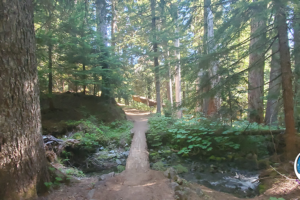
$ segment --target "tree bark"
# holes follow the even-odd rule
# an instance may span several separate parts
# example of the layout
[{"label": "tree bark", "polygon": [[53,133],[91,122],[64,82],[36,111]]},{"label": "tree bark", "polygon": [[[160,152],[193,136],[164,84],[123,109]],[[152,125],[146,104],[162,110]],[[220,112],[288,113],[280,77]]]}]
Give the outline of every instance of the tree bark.
[{"label": "tree bark", "polygon": [[295,3],[294,6],[294,17],[293,21],[294,37],[294,48],[295,68],[295,103],[295,116],[296,124],[298,128],[298,131],[300,128],[300,118],[298,110],[299,110],[299,96],[300,90],[299,92],[300,86],[300,42],[300,18],[299,20],[300,14],[300,5]]},{"label": "tree bark", "polygon": [[[177,60],[176,59],[175,74],[175,96],[177,111],[177,118],[182,118],[182,111],[180,107],[182,103],[181,88],[181,75],[180,58],[180,49],[179,51],[180,44],[179,37],[178,32],[179,34],[178,27],[178,16],[176,16],[176,24],[175,33],[177,33],[176,37],[177,37],[174,42],[175,43],[174,45],[176,49],[175,52],[175,56]],[[176,15],[178,15],[177,13]]]},{"label": "tree bark", "polygon": [[[209,0],[209,6],[205,9],[207,9],[207,48],[208,53],[211,53],[215,51],[214,32],[214,23],[213,14],[211,8],[211,3]],[[217,72],[218,68],[217,61],[214,61],[210,63],[209,73],[209,77],[211,77],[211,82],[209,88],[208,86],[209,90],[213,87],[217,85],[218,80],[217,76]],[[219,107],[219,100],[216,96],[212,96],[212,94],[209,99],[207,113],[208,116],[211,116],[217,113]]]},{"label": "tree bark", "polygon": [[84,63],[83,66],[83,74],[84,72],[83,77],[83,93],[85,96],[86,92],[86,77],[85,73],[86,67]]},{"label": "tree bark", "polygon": [[[48,95],[49,109],[51,110],[55,110],[55,109],[52,97],[53,81],[53,71],[52,69],[53,65],[52,58],[53,54],[52,49],[53,51],[53,46],[54,45],[50,44],[48,46],[48,68],[49,72],[48,77],[49,81],[48,82],[48,91],[49,97]],[[51,42],[50,40],[49,42]]]},{"label": "tree bark", "polygon": [[155,81],[156,95],[157,109],[157,113],[161,113],[161,106],[160,89],[159,70],[158,53],[157,55],[158,49],[158,45],[156,39],[156,17],[155,12],[156,0],[150,0],[151,6],[152,27],[153,41],[154,62],[155,74]]},{"label": "tree bark", "polygon": [[100,33],[103,41],[104,46],[106,47],[107,45],[107,29],[106,16],[107,12],[106,5],[106,1],[104,0],[95,0],[96,8],[97,27],[97,32]]},{"label": "tree bark", "polygon": [[27,199],[33,199],[37,197],[37,192],[41,192],[46,189],[44,182],[49,181],[48,169],[41,134],[41,122],[39,94],[35,50],[35,40],[33,20],[33,6],[31,0],[0,0],[0,75],[0,173],[0,199],[10,200]]},{"label": "tree bark", "polygon": [[106,59],[109,55],[106,46],[107,48],[107,29],[106,16],[107,12],[106,5],[106,1],[104,0],[95,0],[96,8],[97,27],[97,31],[99,34],[101,38],[100,50],[100,54],[102,54],[101,59],[100,57],[101,61],[102,69],[104,69],[102,75],[102,85],[101,92],[102,90],[101,96],[102,96],[107,99],[111,98],[110,97],[110,88],[109,72],[108,68],[109,68],[107,61],[105,61]]},{"label": "tree bark", "polygon": [[280,61],[282,77],[283,100],[284,108],[285,119],[286,133],[286,154],[288,159],[291,160],[295,159],[295,158],[298,153],[297,149],[295,124],[294,117],[294,107],[293,98],[294,96],[292,86],[292,76],[290,56],[288,36],[287,32],[288,28],[286,22],[286,1],[277,1],[273,0],[277,10],[278,30],[279,44]]},{"label": "tree bark", "polygon": [[[264,43],[266,39],[266,35],[263,29],[265,28],[266,24],[265,20],[258,17],[254,16],[251,21],[251,34],[252,40],[251,38],[250,45],[249,66],[250,68],[248,74],[248,111],[249,109],[248,117],[250,122],[263,123],[263,115],[264,107],[263,103],[264,89],[264,63],[265,57],[264,52]],[[263,12],[262,7],[256,12]],[[253,2],[256,1],[258,0],[253,0]]]},{"label": "tree bark", "polygon": [[[167,66],[166,79],[167,79],[165,83],[166,88],[167,96],[168,101],[171,103],[171,107],[173,107],[173,103],[172,88],[171,72],[170,63],[171,62],[167,61],[169,56],[168,43],[168,39],[165,39],[164,43],[163,41],[164,48],[164,52],[165,62],[169,64]],[[161,8],[162,12],[161,13],[162,25],[162,29],[165,30],[166,26],[166,17],[165,13],[166,3],[164,0],[161,0]]]},{"label": "tree bark", "polygon": [[111,11],[112,9],[112,13],[111,28],[111,44],[114,49],[116,42],[115,33],[117,29],[117,9],[116,11],[117,4],[117,0],[111,0],[112,7]]},{"label": "tree bark", "polygon": [[266,125],[277,125],[278,105],[278,100],[280,93],[281,81],[280,56],[278,50],[279,52],[279,44],[277,39],[273,44],[272,49],[272,55],[270,77],[268,98],[266,111],[265,122]]}]

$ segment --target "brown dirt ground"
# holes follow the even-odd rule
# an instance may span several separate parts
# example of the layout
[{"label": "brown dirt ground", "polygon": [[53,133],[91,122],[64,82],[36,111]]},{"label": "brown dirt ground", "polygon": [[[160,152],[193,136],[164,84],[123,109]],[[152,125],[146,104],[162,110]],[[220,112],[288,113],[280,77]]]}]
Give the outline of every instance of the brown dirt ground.
[{"label": "brown dirt ground", "polygon": [[[69,186],[64,185],[48,194],[46,196],[42,196],[37,200],[174,200],[174,192],[170,187],[170,180],[165,177],[162,172],[151,170],[149,166],[147,146],[145,133],[147,129],[147,121],[148,113],[130,109],[132,110],[126,110],[128,120],[134,121],[134,127],[133,129],[134,135],[129,156],[126,165],[126,170],[114,177],[109,178],[104,181],[98,181],[98,178],[86,178],[79,180],[72,180]],[[254,200],[267,200],[271,197],[282,197],[287,200],[300,200],[300,185],[294,181],[287,180],[279,176],[269,183],[271,186],[264,194],[251,199]],[[206,194],[200,198],[194,191],[189,194],[189,200],[236,200],[241,199],[233,196],[233,195],[212,190],[199,184],[189,184],[189,188],[193,191],[199,188]]]}]

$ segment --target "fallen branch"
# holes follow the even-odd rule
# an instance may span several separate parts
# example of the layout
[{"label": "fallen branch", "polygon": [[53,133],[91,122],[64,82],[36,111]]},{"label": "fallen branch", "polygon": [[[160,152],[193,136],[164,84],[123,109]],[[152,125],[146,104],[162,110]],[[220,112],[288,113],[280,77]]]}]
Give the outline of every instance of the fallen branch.
[{"label": "fallen branch", "polygon": [[280,175],[288,180],[293,181],[297,180],[295,179],[293,179],[286,176],[278,171],[273,167],[270,165],[271,168]]}]

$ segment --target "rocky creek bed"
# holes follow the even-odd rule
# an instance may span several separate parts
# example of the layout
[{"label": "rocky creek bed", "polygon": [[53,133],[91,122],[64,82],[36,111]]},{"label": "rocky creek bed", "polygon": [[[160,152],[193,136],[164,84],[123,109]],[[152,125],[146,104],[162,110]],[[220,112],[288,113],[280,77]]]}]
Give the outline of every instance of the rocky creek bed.
[{"label": "rocky creek bed", "polygon": [[[217,161],[200,160],[195,158],[183,157],[180,156],[176,153],[169,151],[158,151],[150,150],[150,165],[152,169],[164,171],[168,168],[173,166],[180,177],[187,181],[200,184],[217,191],[229,193],[241,198],[250,198],[259,195],[259,178],[260,170],[253,170],[253,166],[248,166],[248,169],[245,169],[245,166],[241,167],[239,162]],[[126,164],[126,160],[129,154],[130,148],[109,148],[99,147],[96,152],[89,154],[84,161],[80,164],[77,163],[77,168],[83,171],[88,176],[96,176],[100,177],[105,174],[116,173],[122,172],[125,168]],[[160,161],[156,162],[158,159],[158,155],[160,155]]]},{"label": "rocky creek bed", "polygon": [[253,163],[251,159],[246,162],[241,162],[240,160],[232,161],[212,161],[205,159],[182,157],[175,153],[168,150],[163,150],[155,151],[150,149],[150,166],[154,169],[163,171],[167,168],[172,167],[176,170],[180,177],[188,181],[200,184],[217,191],[229,193],[241,198],[251,198],[259,195],[259,177],[260,171],[256,169],[255,163]]}]

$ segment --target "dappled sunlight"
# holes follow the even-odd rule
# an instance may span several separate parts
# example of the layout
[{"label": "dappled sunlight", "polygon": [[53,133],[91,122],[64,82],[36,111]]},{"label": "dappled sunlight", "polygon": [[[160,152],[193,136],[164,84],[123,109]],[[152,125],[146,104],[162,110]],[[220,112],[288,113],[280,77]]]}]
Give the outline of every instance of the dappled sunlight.
[{"label": "dappled sunlight", "polygon": [[297,192],[298,193],[300,193],[300,186],[295,180],[277,179],[277,180],[272,186],[272,188],[266,191],[265,194],[270,196],[287,195]]}]

